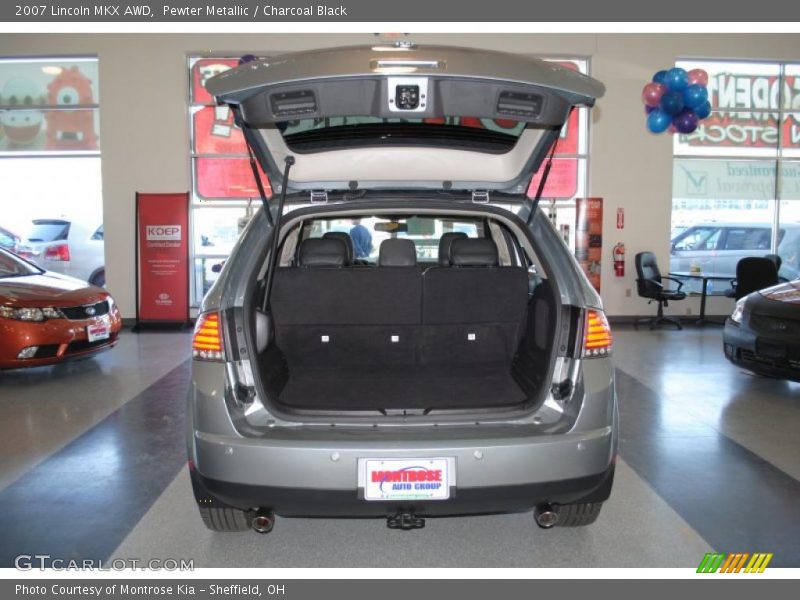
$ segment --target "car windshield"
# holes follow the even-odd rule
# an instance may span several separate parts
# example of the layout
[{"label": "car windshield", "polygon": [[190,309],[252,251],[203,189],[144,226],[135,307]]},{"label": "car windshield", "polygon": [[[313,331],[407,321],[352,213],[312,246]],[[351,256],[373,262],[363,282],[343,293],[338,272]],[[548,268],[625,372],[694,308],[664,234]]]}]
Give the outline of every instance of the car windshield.
[{"label": "car windshield", "polygon": [[321,237],[329,232],[347,232],[353,241],[355,258],[376,262],[381,242],[390,238],[400,238],[409,239],[415,244],[418,262],[436,262],[438,258],[439,239],[445,232],[461,232],[470,237],[484,237],[484,222],[476,219],[460,219],[456,220],[440,217],[418,216],[407,216],[392,218],[374,216],[357,219],[320,219],[312,221],[304,236],[312,238]]},{"label": "car windshield", "polygon": [[41,274],[43,271],[9,252],[0,249],[0,279],[30,275]]}]

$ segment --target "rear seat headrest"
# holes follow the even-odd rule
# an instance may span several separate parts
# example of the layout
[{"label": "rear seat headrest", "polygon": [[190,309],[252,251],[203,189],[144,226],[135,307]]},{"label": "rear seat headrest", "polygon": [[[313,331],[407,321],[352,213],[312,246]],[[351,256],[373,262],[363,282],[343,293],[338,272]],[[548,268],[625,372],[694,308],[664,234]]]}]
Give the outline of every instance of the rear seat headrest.
[{"label": "rear seat headrest", "polygon": [[350,235],[346,232],[330,231],[323,234],[323,239],[339,239],[344,242],[347,250],[346,259],[346,267],[353,263],[355,251],[354,250],[354,244]]},{"label": "rear seat headrest", "polygon": [[453,241],[450,251],[450,259],[453,266],[483,266],[487,267],[498,266],[499,262],[497,247],[493,240],[486,238],[461,238]]},{"label": "rear seat headrest", "polygon": [[304,240],[300,246],[299,257],[299,264],[304,267],[342,267],[346,266],[347,256],[347,249],[345,244],[341,239],[328,237],[330,238],[312,238]]},{"label": "rear seat headrest", "polygon": [[447,232],[442,235],[439,242],[438,257],[439,266],[451,266],[450,254],[452,243],[457,239],[465,238],[467,237],[466,233],[460,232]]},{"label": "rear seat headrest", "polygon": [[399,267],[416,266],[417,262],[416,257],[416,249],[414,244],[411,240],[398,238],[390,238],[382,242],[380,246],[379,253],[378,265],[385,267]]}]

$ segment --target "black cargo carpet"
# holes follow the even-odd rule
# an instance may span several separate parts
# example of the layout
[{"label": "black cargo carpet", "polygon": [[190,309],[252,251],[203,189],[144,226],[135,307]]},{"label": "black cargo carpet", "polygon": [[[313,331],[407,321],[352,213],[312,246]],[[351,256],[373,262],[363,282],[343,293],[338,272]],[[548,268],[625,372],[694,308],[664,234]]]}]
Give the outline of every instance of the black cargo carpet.
[{"label": "black cargo carpet", "polygon": [[432,409],[451,409],[512,406],[523,402],[527,397],[512,377],[508,365],[496,366],[470,366],[425,368],[413,367],[373,368],[291,367],[289,380],[280,396],[280,403],[293,408],[329,410]]}]

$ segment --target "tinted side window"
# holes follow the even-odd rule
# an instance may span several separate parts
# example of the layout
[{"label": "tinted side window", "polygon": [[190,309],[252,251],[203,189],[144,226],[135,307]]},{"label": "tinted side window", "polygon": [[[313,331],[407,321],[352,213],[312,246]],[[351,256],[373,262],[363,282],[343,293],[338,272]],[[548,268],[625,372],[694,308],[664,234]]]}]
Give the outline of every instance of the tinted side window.
[{"label": "tinted side window", "polygon": [[735,228],[728,228],[723,250],[769,250],[770,244],[771,230],[768,228],[750,228],[739,227]]},{"label": "tinted side window", "polygon": [[704,250],[711,250],[715,249],[719,240],[721,230],[717,227],[694,227],[681,234],[676,240],[674,246],[675,250],[683,251]]},{"label": "tinted side window", "polygon": [[102,224],[94,233],[91,237],[92,240],[103,240],[104,238],[104,229]]}]

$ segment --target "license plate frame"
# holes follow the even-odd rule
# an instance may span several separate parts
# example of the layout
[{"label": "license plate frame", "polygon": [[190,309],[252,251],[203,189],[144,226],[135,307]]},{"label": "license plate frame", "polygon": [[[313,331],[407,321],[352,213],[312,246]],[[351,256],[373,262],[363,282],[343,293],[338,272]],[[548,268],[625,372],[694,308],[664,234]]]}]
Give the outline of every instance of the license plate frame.
[{"label": "license plate frame", "polygon": [[[456,462],[454,457],[438,457],[385,458],[381,457],[358,458],[358,480],[359,494],[366,501],[374,502],[409,501],[444,501],[450,499],[456,489]],[[384,477],[372,475],[379,472],[386,473]]]},{"label": "license plate frame", "polygon": [[103,320],[99,320],[86,326],[87,341],[91,343],[110,339],[110,324]]}]

